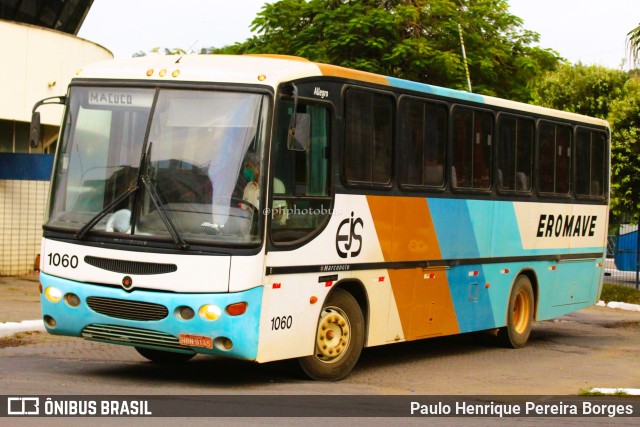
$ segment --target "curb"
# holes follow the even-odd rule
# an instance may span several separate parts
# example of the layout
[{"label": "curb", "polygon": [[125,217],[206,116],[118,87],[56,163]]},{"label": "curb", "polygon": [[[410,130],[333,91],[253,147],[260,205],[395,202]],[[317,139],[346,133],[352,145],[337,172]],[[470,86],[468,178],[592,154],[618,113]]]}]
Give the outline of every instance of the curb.
[{"label": "curb", "polygon": [[621,395],[636,396],[640,396],[640,389],[636,388],[592,388],[588,390],[591,393],[601,393],[605,395],[617,395],[615,396]]},{"label": "curb", "polygon": [[612,308],[613,309],[620,309],[628,311],[633,311],[640,312],[640,305],[621,302],[617,302],[611,301],[613,302],[605,303],[604,301],[600,301],[596,304],[596,306]]},{"label": "curb", "polygon": [[43,320],[26,320],[19,322],[12,322],[0,323],[0,338],[6,337],[20,332],[29,332],[33,331],[42,332],[46,331]]}]

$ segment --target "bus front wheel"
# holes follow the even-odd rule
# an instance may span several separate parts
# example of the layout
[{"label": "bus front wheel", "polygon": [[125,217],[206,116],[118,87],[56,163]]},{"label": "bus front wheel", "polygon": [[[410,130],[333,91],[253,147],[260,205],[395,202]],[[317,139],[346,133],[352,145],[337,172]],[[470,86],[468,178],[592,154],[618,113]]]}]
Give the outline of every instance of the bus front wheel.
[{"label": "bus front wheel", "polygon": [[533,289],[529,278],[525,275],[521,275],[516,279],[511,292],[508,306],[507,317],[507,326],[502,328],[498,332],[498,339],[503,346],[511,348],[520,348],[526,345],[530,334],[533,321],[534,305],[534,298]]},{"label": "bus front wheel", "polygon": [[347,376],[354,367],[358,360],[364,344],[364,319],[360,306],[350,293],[339,288],[332,291],[328,297],[321,311],[316,332],[314,354],[299,359],[299,363],[304,373],[311,379],[330,381],[337,381]]},{"label": "bus front wheel", "polygon": [[195,353],[181,353],[165,351],[141,347],[135,347],[136,351],[142,356],[151,361],[155,363],[163,364],[180,363],[185,362],[189,360],[195,356]]}]

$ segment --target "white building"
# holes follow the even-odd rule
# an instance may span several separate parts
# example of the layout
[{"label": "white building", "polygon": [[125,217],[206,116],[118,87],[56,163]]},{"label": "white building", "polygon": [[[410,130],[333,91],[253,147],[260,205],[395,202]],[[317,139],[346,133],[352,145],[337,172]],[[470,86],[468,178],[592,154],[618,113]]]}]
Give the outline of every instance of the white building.
[{"label": "white building", "polygon": [[112,53],[103,47],[75,36],[93,0],[0,0],[0,50],[3,58],[0,62],[0,276],[27,274],[34,270],[39,252],[51,170],[62,112],[62,106],[48,106],[40,108],[45,144],[35,149],[29,147],[29,125],[33,105],[39,100],[47,97],[63,95],[72,76],[86,64],[113,58]]}]

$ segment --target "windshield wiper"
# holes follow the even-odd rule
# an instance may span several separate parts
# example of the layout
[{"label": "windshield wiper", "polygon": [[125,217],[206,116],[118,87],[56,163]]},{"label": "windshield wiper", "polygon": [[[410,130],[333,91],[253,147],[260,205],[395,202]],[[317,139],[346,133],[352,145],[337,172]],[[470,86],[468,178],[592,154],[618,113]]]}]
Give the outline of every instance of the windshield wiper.
[{"label": "windshield wiper", "polygon": [[149,174],[150,156],[152,146],[152,142],[149,142],[147,150],[144,156],[145,160],[144,166],[141,170],[140,178],[139,182],[142,182],[150,197],[162,221],[169,232],[175,244],[178,249],[188,249],[189,245],[179,234],[176,227],[170,219],[153,182]]},{"label": "windshield wiper", "polygon": [[128,198],[129,196],[137,191],[139,187],[138,185],[131,187],[122,194],[99,212],[76,233],[76,238],[82,240],[89,231],[114,208],[119,204]]},{"label": "windshield wiper", "polygon": [[141,155],[138,172],[137,184],[131,187],[105,207],[100,211],[75,234],[77,239],[82,240],[90,230],[114,208],[133,194],[140,188],[141,177],[142,170],[146,163],[146,157],[149,153],[144,151]]},{"label": "windshield wiper", "polygon": [[101,210],[75,234],[77,239],[82,240],[90,230],[119,204],[128,198],[140,188],[141,176],[142,170],[146,163],[147,159],[148,151],[141,154],[138,172],[137,184],[131,187]]},{"label": "windshield wiper", "polygon": [[140,164],[137,185],[131,187],[105,207],[99,212],[76,233],[76,238],[82,240],[90,230],[119,204],[125,200],[138,190],[141,184],[145,187],[162,221],[169,232],[177,248],[186,250],[189,246],[179,234],[175,226],[168,216],[149,174],[150,156],[152,145],[150,141],[147,150],[142,154]]}]

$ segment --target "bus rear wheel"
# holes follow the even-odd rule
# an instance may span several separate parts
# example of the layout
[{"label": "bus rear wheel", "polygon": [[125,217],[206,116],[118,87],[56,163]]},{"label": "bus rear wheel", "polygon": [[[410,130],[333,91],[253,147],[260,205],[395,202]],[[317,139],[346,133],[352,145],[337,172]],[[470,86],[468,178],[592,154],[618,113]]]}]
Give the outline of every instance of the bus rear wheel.
[{"label": "bus rear wheel", "polygon": [[299,359],[299,364],[305,374],[310,378],[315,380],[336,381],[343,379],[351,372],[358,360],[364,344],[364,319],[360,306],[350,293],[338,287],[329,295],[321,311],[316,332],[314,354]]},{"label": "bus rear wheel", "polygon": [[534,298],[533,289],[529,278],[525,275],[519,275],[513,286],[510,296],[507,314],[507,326],[499,329],[498,338],[502,346],[510,348],[520,348],[525,346],[529,338],[533,321],[534,305]]},{"label": "bus rear wheel", "polygon": [[187,361],[194,357],[196,353],[181,353],[165,351],[141,347],[135,347],[136,351],[141,355],[147,359],[155,363],[163,364],[182,363]]}]

